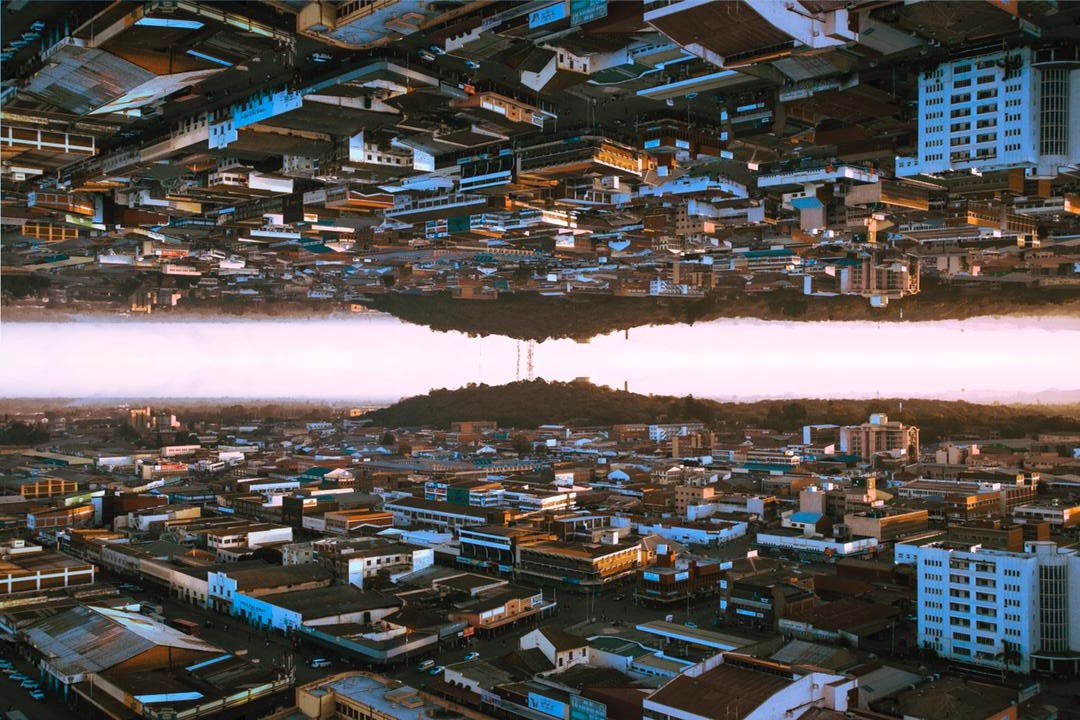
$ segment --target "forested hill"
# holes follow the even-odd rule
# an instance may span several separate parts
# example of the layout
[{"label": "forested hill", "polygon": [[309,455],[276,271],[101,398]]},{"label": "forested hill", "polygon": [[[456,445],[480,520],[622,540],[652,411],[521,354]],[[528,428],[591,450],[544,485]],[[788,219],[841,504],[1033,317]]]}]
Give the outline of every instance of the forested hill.
[{"label": "forested hill", "polygon": [[388,313],[411,323],[424,325],[440,331],[458,331],[473,335],[496,335],[540,341],[552,338],[587,339],[598,335],[650,325],[704,322],[726,318],[748,318],[789,321],[863,321],[904,322],[950,320],[993,315],[1036,315],[1075,314],[1080,312],[1080,298],[1075,291],[1049,291],[1043,288],[1008,286],[992,291],[968,288],[952,288],[925,280],[922,292],[881,308],[872,308],[865,298],[850,296],[811,298],[793,290],[758,294],[716,290],[699,299],[630,298],[595,295],[575,297],[547,297],[531,292],[501,294],[495,301],[479,302],[450,299],[448,292],[429,295],[384,294],[376,296],[366,303],[374,309]]},{"label": "forested hill", "polygon": [[687,397],[643,395],[580,382],[564,383],[539,379],[494,386],[479,384],[454,390],[440,389],[368,413],[365,417],[376,424],[389,427],[427,426],[447,428],[453,420],[494,420],[502,427],[534,428],[542,424],[570,422],[587,425],[698,420],[718,429],[757,426],[788,430],[810,423],[854,424],[865,422],[871,412],[887,412],[891,418],[919,426],[925,441],[995,431],[1003,437],[1016,437],[1047,430],[1080,430],[1080,407],[1073,405],[1024,406],[975,404],[966,402],[907,399],[843,400],[774,400],[749,403],[730,403]]}]

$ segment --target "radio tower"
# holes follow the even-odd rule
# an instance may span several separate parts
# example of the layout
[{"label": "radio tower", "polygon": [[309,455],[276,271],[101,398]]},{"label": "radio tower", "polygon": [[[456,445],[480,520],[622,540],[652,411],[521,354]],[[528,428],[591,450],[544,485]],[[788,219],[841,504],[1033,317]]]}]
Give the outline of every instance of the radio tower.
[{"label": "radio tower", "polygon": [[534,366],[534,360],[535,340],[529,340],[527,346],[527,379],[531,381],[535,379]]},{"label": "radio tower", "polygon": [[521,360],[520,345],[520,340],[516,344],[516,353],[515,376],[515,380],[520,381]]}]

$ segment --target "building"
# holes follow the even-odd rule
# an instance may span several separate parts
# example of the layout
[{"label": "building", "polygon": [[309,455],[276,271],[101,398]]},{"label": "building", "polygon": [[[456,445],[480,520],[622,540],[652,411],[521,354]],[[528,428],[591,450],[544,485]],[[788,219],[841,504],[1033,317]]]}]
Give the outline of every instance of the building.
[{"label": "building", "polygon": [[796,613],[808,611],[815,603],[815,596],[811,589],[800,582],[799,577],[782,566],[765,564],[758,568],[748,560],[732,564],[721,581],[721,597],[718,610],[729,620],[737,624],[770,629],[775,628],[780,618]]},{"label": "building", "polygon": [[[258,597],[282,592],[309,591],[329,586],[332,578],[330,571],[316,564],[279,566],[254,561],[241,563],[199,568],[186,568],[178,575],[190,577],[205,587],[204,602],[212,609],[222,612],[232,612],[234,596],[240,592],[249,597]],[[200,604],[194,596],[188,600]]]},{"label": "building", "polygon": [[929,519],[927,510],[915,510],[907,511],[897,510],[875,509],[867,512],[851,513],[844,515],[844,524],[853,535],[871,537],[882,543],[925,531],[928,526]]},{"label": "building", "polygon": [[7,477],[0,479],[0,488],[10,490],[27,499],[42,499],[60,495],[73,494],[78,491],[78,483],[74,480],[52,476],[41,476],[33,475],[29,477]]},{"label": "building", "polygon": [[546,601],[541,590],[506,584],[493,589],[482,591],[467,600],[455,604],[449,615],[452,620],[467,622],[478,634],[489,637],[501,631],[525,622],[532,622],[532,618],[537,615],[541,617],[555,609],[555,603]]},{"label": "building", "polygon": [[708,503],[715,494],[715,488],[708,486],[677,485],[675,488],[674,500],[675,504],[675,511],[680,517],[685,517],[689,505],[699,505]]},{"label": "building", "polygon": [[377,531],[393,526],[393,515],[388,512],[358,508],[351,510],[337,510],[323,513],[325,532],[341,535],[349,535],[355,533],[361,533],[365,530]]},{"label": "building", "polygon": [[772,549],[783,554],[792,556],[822,558],[829,560],[836,558],[869,555],[877,552],[878,542],[874,537],[849,537],[843,538],[808,535],[804,532],[789,528],[779,528],[774,530],[757,532],[756,542],[759,546]]},{"label": "building", "polygon": [[[977,520],[969,523],[949,525],[948,530],[948,540],[962,544],[979,545],[985,548],[1004,550],[1015,552],[1022,552],[1024,547],[1025,525],[1016,525],[1006,526],[999,520]],[[1048,538],[1030,538],[1032,539],[1049,539]]]},{"label": "building", "polygon": [[789,666],[731,653],[724,653],[691,667],[643,700],[643,720],[756,720],[770,718],[799,717],[812,706],[835,711],[840,718],[848,708],[848,693],[857,686],[857,679],[826,672],[802,670],[796,671]]},{"label": "building", "polygon": [[26,520],[27,529],[39,532],[47,533],[74,527],[86,527],[93,524],[95,513],[93,504],[85,504],[68,507],[58,508],[36,508],[27,513]]},{"label": "building", "polygon": [[237,554],[241,555],[253,549],[272,543],[291,542],[293,529],[289,526],[264,523],[245,524],[228,527],[207,529],[201,532],[208,550],[217,554],[219,559],[226,560]]},{"label": "building", "polygon": [[353,720],[395,720],[406,717],[429,717],[444,709],[429,694],[422,695],[415,689],[385,677],[365,672],[348,672],[321,678],[295,689],[296,707],[267,716],[267,720],[321,720],[332,717],[349,718]]},{"label": "building", "polygon": [[611,532],[605,541],[588,543],[551,541],[538,543],[520,550],[519,574],[535,582],[548,583],[564,583],[573,588],[594,593],[618,580],[631,577],[637,570],[644,560],[645,552],[639,540],[618,540],[618,532]]},{"label": "building", "polygon": [[79,605],[40,620],[24,629],[20,636],[43,677],[42,684],[63,696],[67,702],[78,707],[77,714],[109,718],[158,717],[168,709],[173,717],[233,717],[251,710],[257,715],[273,708],[270,700],[293,685],[291,676],[246,661],[206,641],[157,622],[141,614],[108,608]]},{"label": "building", "polygon": [[907,426],[898,421],[890,421],[885,413],[876,413],[871,415],[868,422],[861,425],[841,427],[840,432],[840,453],[857,456],[865,460],[869,460],[879,453],[906,454],[910,457],[917,457],[919,445],[919,431],[917,427]]},{"label": "building", "polygon": [[1020,553],[938,541],[920,546],[898,546],[896,561],[916,564],[918,583],[918,643],[952,660],[994,669],[1003,668],[1023,674],[1036,670],[1076,673],[1080,671],[1080,615],[1072,605],[1080,595],[1080,554],[1074,549],[1064,549],[1051,542],[1029,542]]},{"label": "building", "polygon": [[900,717],[912,720],[936,720],[941,717],[943,708],[952,708],[963,717],[975,720],[1016,720],[1027,715],[1029,707],[1023,705],[1026,696],[1016,688],[951,675],[935,676],[934,682],[911,685],[894,696],[874,702],[871,707],[891,717]]},{"label": "building", "polygon": [[553,626],[545,626],[523,635],[519,640],[519,646],[520,650],[538,649],[546,658],[557,672],[579,664],[589,664],[589,643],[586,638]]},{"label": "building", "polygon": [[435,479],[425,482],[425,500],[448,502],[452,504],[483,508],[500,506],[503,501],[503,487],[500,483],[487,481],[477,480],[448,481],[443,479]]},{"label": "building", "polygon": [[1028,177],[1053,179],[1062,171],[1075,169],[1080,162],[1080,122],[1075,98],[1080,90],[1080,60],[1075,45],[1070,48],[1037,50],[1017,48],[949,61],[919,76],[918,150],[915,158],[897,157],[896,174],[900,177],[956,171],[987,172],[1022,168]]},{"label": "building", "polygon": [[522,526],[513,526],[485,525],[458,529],[458,536],[460,551],[456,559],[457,563],[481,570],[503,574],[511,574],[520,561],[520,549],[539,543],[556,540],[556,535]]},{"label": "building", "polygon": [[260,628],[286,632],[302,625],[311,626],[353,624],[370,625],[397,611],[403,603],[394,596],[374,591],[363,591],[350,585],[338,585],[314,589],[292,591],[254,597],[241,592],[234,593],[230,614]]},{"label": "building", "polygon": [[498,515],[499,511],[460,505],[451,505],[450,503],[411,497],[406,497],[384,503],[384,509],[393,514],[395,527],[427,526],[451,529],[468,526],[485,525],[492,521],[493,514]]},{"label": "building", "polygon": [[50,588],[91,585],[95,582],[97,570],[95,565],[60,552],[46,550],[37,545],[29,545],[23,540],[12,540],[8,545],[0,548],[0,596],[27,591],[38,591]]},{"label": "building", "polygon": [[642,568],[637,577],[636,596],[639,601],[651,604],[661,604],[684,602],[688,599],[715,595],[719,592],[721,576],[720,565],[717,561],[689,556],[678,556],[673,549],[663,552],[658,547],[656,563]]},{"label": "building", "polygon": [[365,579],[382,574],[408,574],[431,566],[434,562],[434,549],[387,541],[380,538],[360,538],[346,539],[326,538],[313,543],[313,554],[318,564],[329,569],[336,579],[363,589]]},{"label": "building", "polygon": [[1080,524],[1080,505],[1075,505],[1054,500],[1049,502],[1039,502],[1022,505],[1013,508],[1013,517],[1016,522],[1022,524],[1046,522],[1056,531],[1074,527]]},{"label": "building", "polygon": [[667,524],[658,521],[650,523],[642,522],[638,524],[637,531],[641,536],[654,535],[688,545],[719,546],[735,540],[746,535],[748,527],[746,522],[731,522],[716,520],[705,520],[694,522],[675,522]]}]

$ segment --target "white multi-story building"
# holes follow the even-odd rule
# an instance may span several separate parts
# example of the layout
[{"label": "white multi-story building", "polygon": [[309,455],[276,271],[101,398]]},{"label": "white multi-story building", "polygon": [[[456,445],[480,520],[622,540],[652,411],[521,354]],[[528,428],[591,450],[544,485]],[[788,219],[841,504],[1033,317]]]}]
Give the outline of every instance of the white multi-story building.
[{"label": "white multi-story building", "polygon": [[[939,655],[962,662],[1025,673],[1035,670],[1077,673],[1080,669],[1080,602],[1069,596],[1080,597],[1080,554],[1076,550],[1059,548],[1052,542],[1027,542],[1024,552],[1014,552],[943,542],[919,546],[897,544],[895,561],[916,564],[918,575],[918,639],[921,646],[935,650]],[[1077,605],[1070,613],[1070,601]]]},{"label": "white multi-story building", "polygon": [[1019,48],[949,61],[919,76],[918,156],[914,158],[897,157],[895,174],[902,176],[970,170],[984,172],[1023,168],[1030,178],[1055,178],[1062,169],[1075,169],[1080,163],[1080,59],[1075,50]]}]

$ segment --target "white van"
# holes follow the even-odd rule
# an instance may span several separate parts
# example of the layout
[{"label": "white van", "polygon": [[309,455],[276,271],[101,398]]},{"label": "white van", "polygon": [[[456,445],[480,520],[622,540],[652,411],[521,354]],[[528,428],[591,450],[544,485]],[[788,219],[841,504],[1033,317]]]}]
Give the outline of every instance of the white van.
[{"label": "white van", "polygon": [[323,668],[328,667],[332,664],[330,660],[323,658],[316,658],[310,661],[310,666],[313,668]]},{"label": "white van", "polygon": [[428,659],[421,662],[417,667],[417,671],[426,671],[431,668],[435,667],[436,663],[433,659]]}]

